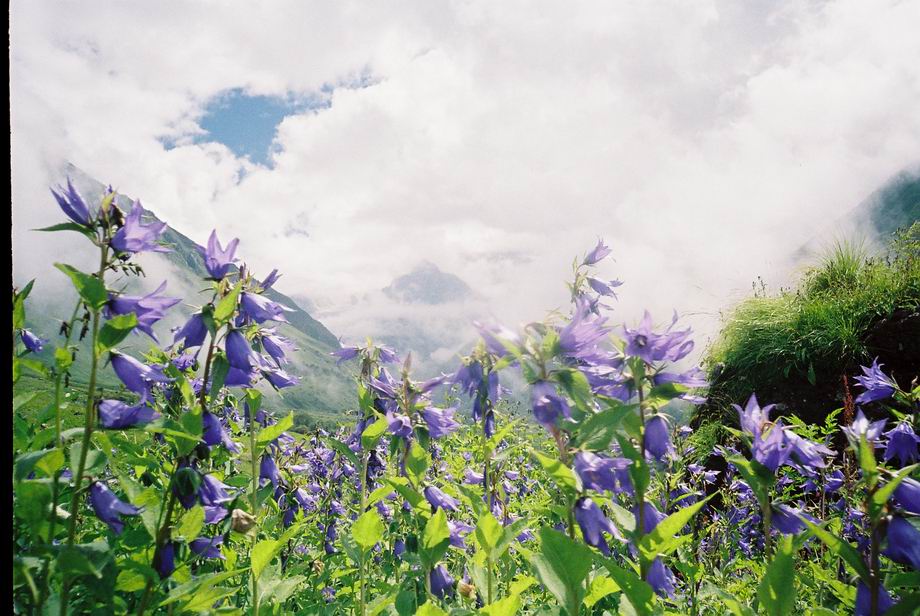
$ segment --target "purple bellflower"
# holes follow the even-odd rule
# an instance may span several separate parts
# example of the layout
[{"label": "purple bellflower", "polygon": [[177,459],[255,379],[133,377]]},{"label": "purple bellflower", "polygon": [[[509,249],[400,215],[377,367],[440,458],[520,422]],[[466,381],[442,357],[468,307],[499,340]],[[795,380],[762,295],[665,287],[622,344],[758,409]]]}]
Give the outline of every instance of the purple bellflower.
[{"label": "purple bellflower", "polygon": [[897,424],[893,429],[883,434],[888,437],[888,443],[885,451],[884,458],[886,462],[896,457],[899,461],[902,467],[910,464],[916,461],[918,457],[918,443],[920,443],[920,437],[917,436],[909,422],[903,421]]},{"label": "purple bellflower", "polygon": [[68,176],[66,189],[61,188],[60,193],[52,189],[51,191],[61,210],[74,222],[81,225],[92,225],[92,217],[89,208],[84,200],[73,184]]},{"label": "purple bellflower", "polygon": [[98,406],[99,417],[102,427],[106,429],[123,429],[146,424],[160,417],[158,413],[144,401],[132,406],[117,400],[102,400]]},{"label": "purple bellflower", "polygon": [[160,295],[168,284],[164,281],[156,290],[144,296],[111,295],[106,307],[110,315],[121,315],[135,313],[137,320],[137,329],[145,333],[156,341],[157,339],[152,326],[164,317],[167,310],[182,301],[178,298],[171,298]]},{"label": "purple bellflower", "polygon": [[855,377],[855,381],[866,390],[856,398],[855,403],[862,404],[873,402],[891,397],[898,388],[897,384],[887,375],[881,369],[881,365],[876,358],[870,367],[861,366],[864,375]]},{"label": "purple bellflower", "polygon": [[128,389],[141,395],[142,399],[146,399],[153,384],[170,382],[172,380],[163,374],[163,368],[144,364],[130,356],[113,351],[110,355],[110,360],[115,373]]},{"label": "purple bellflower", "polygon": [[606,244],[605,246],[603,239],[599,239],[597,245],[587,254],[583,260],[583,265],[593,266],[609,255],[612,251]]},{"label": "purple bellflower", "polygon": [[602,492],[606,490],[617,492],[622,491],[617,472],[627,469],[632,462],[626,458],[611,458],[600,456],[590,452],[582,451],[575,454],[574,468],[584,488]]},{"label": "purple bellflower", "polygon": [[271,321],[288,322],[283,313],[291,310],[279,303],[257,294],[243,292],[240,297],[240,305],[242,314],[258,323],[262,323],[266,321]]},{"label": "purple bellflower", "polygon": [[447,511],[457,511],[459,504],[456,499],[446,494],[435,486],[429,486],[424,489],[424,495],[435,511],[439,508],[443,508]]},{"label": "purple bellflower", "polygon": [[121,253],[135,253],[151,251],[156,252],[170,252],[168,248],[161,246],[158,242],[160,237],[165,231],[167,226],[166,222],[154,222],[146,225],[141,222],[141,216],[145,212],[139,201],[134,201],[131,210],[126,217],[124,225],[113,235],[111,242],[111,246]]},{"label": "purple bellflower", "polygon": [[222,248],[219,241],[215,230],[213,230],[209,237],[207,248],[196,246],[196,248],[203,258],[207,270],[211,277],[216,280],[221,280],[226,276],[232,266],[236,261],[235,254],[239,241],[236,237],[227,244],[226,248]]},{"label": "purple bellflower", "polygon": [[99,482],[94,482],[90,489],[90,501],[96,515],[99,519],[107,524],[115,534],[121,534],[124,528],[124,523],[121,519],[122,515],[134,516],[141,514],[141,509],[120,500],[107,486]]},{"label": "purple bellflower", "polygon": [[538,422],[545,427],[552,427],[560,416],[571,417],[570,408],[565,398],[557,393],[555,385],[546,381],[538,381],[533,385],[532,392],[532,406],[534,415]]},{"label": "purple bellflower", "polygon": [[29,353],[37,353],[41,351],[44,344],[48,342],[48,340],[39,337],[27,329],[22,329],[20,332],[20,338]]}]

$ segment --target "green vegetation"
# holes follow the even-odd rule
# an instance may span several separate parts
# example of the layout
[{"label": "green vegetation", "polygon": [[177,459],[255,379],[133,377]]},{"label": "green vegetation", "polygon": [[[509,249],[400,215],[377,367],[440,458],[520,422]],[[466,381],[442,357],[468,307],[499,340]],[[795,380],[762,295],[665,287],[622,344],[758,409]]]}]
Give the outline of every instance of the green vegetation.
[{"label": "green vegetation", "polygon": [[906,385],[916,376],[920,360],[911,353],[909,333],[918,327],[920,304],[920,223],[915,223],[910,229],[897,235],[886,255],[872,255],[861,245],[841,241],[821,259],[820,263],[805,272],[797,288],[770,295],[761,292],[743,302],[730,314],[719,337],[710,349],[706,362],[712,383],[709,403],[699,411],[702,418],[722,415],[731,403],[742,403],[754,390],[764,399],[780,401],[806,420],[820,422],[827,411],[839,406],[846,394],[843,381],[876,356]]}]

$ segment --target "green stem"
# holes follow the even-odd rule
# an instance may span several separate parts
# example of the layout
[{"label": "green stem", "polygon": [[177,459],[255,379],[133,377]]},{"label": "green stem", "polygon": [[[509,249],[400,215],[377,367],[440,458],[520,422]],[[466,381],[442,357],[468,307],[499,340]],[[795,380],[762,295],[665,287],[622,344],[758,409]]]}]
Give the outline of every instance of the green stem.
[{"label": "green stem", "polygon": [[[361,551],[361,559],[359,571],[360,609],[361,616],[365,616],[366,612],[366,582],[365,584],[366,557],[363,548]],[[361,483],[361,506],[360,511],[362,516],[367,508],[367,488],[366,484],[368,468],[368,453],[362,450]]]},{"label": "green stem", "polygon": [[[162,550],[170,531],[171,520],[176,500],[175,492],[172,488],[172,479],[167,487],[169,495],[165,512],[161,516],[156,535],[156,542],[152,562],[155,569],[158,564],[159,559],[161,556]],[[141,616],[145,613],[147,605],[151,596],[154,585],[153,580],[148,580],[137,612],[137,616]]]},{"label": "green stem", "polygon": [[[84,429],[79,460],[74,478],[75,482],[70,511],[70,520],[67,543],[68,547],[73,546],[76,536],[76,532],[80,516],[79,511],[81,489],[88,451],[95,422],[95,393],[97,377],[99,355],[96,350],[100,326],[100,312],[99,308],[93,308],[92,313],[91,364],[84,420]],[[60,616],[66,616],[69,599],[69,591],[72,580],[65,575],[61,593]],[[103,241],[101,249],[100,265],[97,278],[104,283],[104,274],[107,267],[108,247]]]},{"label": "green stem", "polygon": [[[251,506],[253,518],[257,516],[259,474],[258,469],[258,457],[256,451],[256,412],[250,408],[249,426],[250,428],[250,444],[252,483]],[[253,615],[258,616],[259,610],[258,579],[254,572],[251,572],[252,582],[252,597]],[[254,549],[258,536],[258,531],[253,538],[253,544],[252,548]]]}]

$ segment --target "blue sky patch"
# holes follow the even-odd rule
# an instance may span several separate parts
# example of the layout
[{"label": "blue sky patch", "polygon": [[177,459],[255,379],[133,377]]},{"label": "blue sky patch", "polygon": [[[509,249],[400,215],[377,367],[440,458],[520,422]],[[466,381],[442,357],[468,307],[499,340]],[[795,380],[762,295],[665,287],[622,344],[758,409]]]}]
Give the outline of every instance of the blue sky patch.
[{"label": "blue sky patch", "polygon": [[238,156],[249,158],[252,162],[271,167],[271,149],[277,127],[286,116],[302,113],[307,110],[325,108],[330,105],[327,91],[312,97],[282,97],[251,95],[240,89],[233,89],[220,94],[209,102],[199,123],[206,134],[197,136],[195,142],[218,142],[226,146]]}]

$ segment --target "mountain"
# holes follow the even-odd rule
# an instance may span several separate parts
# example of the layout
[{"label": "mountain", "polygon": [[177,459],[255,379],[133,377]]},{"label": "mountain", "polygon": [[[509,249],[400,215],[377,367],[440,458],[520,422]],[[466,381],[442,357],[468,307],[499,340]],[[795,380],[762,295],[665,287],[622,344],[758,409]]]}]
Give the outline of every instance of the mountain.
[{"label": "mountain", "polygon": [[887,237],[899,228],[907,228],[920,219],[920,167],[912,170],[905,170],[897,174],[855,208],[860,212],[865,212],[872,227],[878,236]]},{"label": "mountain", "polygon": [[[265,296],[290,308],[286,314],[289,324],[277,323],[278,332],[294,342],[296,349],[289,354],[288,372],[301,378],[299,385],[283,390],[282,395],[267,388],[267,406],[280,411],[290,409],[296,413],[298,425],[334,420],[346,410],[356,405],[355,384],[346,370],[337,366],[330,353],[340,346],[337,337],[289,296],[270,288]],[[160,322],[155,330],[162,346],[168,345],[172,338],[170,329],[183,323],[205,298],[201,291],[206,271],[196,243],[174,228],[168,226],[162,238],[172,252],[140,255],[140,262],[148,278],[130,279],[125,285],[113,280],[115,288],[129,294],[137,294],[152,291],[164,277],[168,282],[165,295],[182,298],[182,302],[172,308],[167,318]],[[47,339],[55,336],[60,323],[59,304],[65,299],[36,293],[27,303],[27,318],[29,325]],[[69,164],[61,177],[69,176],[88,203],[99,202],[105,186]],[[135,353],[143,353],[152,342],[145,335],[130,336],[121,347]],[[77,380],[85,380],[88,370],[88,353],[80,352],[72,373]],[[110,369],[102,370],[101,383],[103,387],[117,387],[117,382]],[[118,194],[117,203],[125,212],[130,206],[132,199]],[[54,234],[36,235],[36,241],[54,242]],[[146,218],[160,220],[148,209]]]},{"label": "mountain", "polygon": [[384,294],[390,298],[403,303],[436,305],[466,300],[472,297],[472,290],[464,281],[455,275],[443,272],[433,263],[424,261],[410,272],[397,278],[387,287],[383,289]]}]

